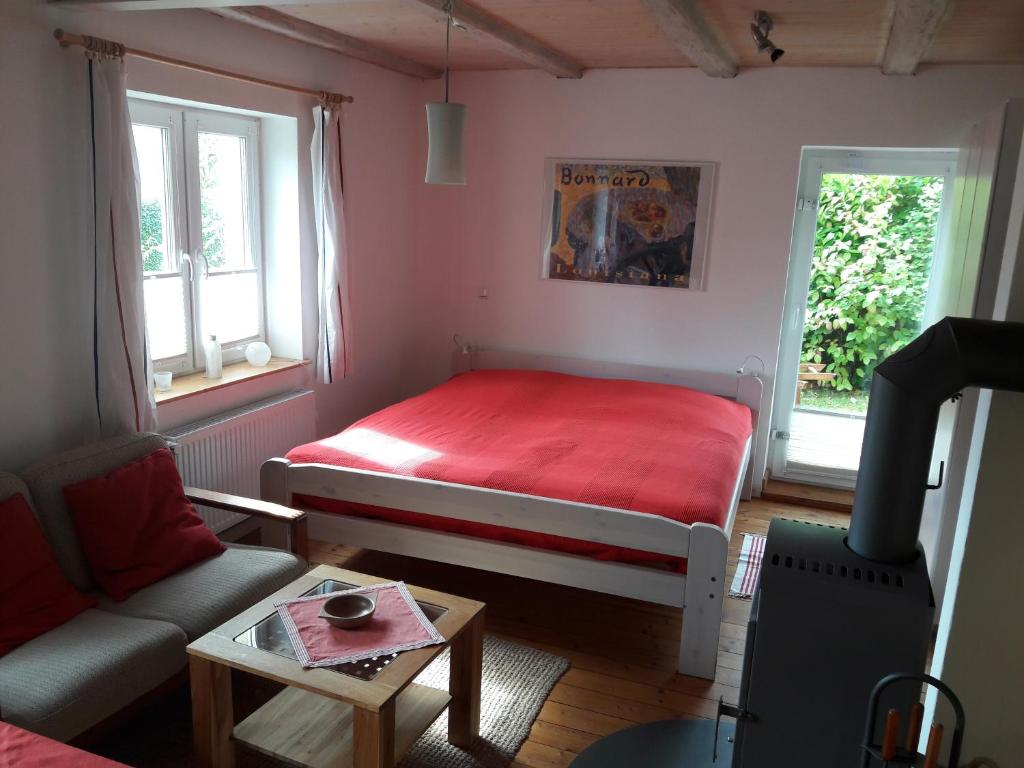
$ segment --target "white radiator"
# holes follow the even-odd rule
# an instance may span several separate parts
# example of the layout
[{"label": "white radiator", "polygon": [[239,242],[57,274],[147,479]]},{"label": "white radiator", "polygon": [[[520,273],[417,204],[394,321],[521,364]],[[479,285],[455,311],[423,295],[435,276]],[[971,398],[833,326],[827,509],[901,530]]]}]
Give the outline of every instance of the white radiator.
[{"label": "white radiator", "polygon": [[[167,432],[164,436],[174,445],[178,468],[186,485],[259,499],[259,474],[262,463],[269,458],[283,455],[292,448],[315,439],[315,402],[313,391],[297,390],[220,414]],[[200,506],[199,512],[212,530],[218,533],[245,519],[243,515]]]}]

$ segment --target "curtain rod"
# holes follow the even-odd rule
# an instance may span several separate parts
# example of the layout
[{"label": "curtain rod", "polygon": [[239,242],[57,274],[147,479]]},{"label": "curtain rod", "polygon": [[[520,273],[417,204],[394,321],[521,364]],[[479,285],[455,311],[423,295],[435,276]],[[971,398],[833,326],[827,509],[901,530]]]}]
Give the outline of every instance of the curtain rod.
[{"label": "curtain rod", "polygon": [[350,96],[305,88],[241,74],[146,51],[129,48],[121,44],[99,38],[68,33],[61,29],[56,29],[53,35],[62,47],[74,45],[80,46],[93,53],[116,57],[131,56],[239,81],[307,95],[317,99],[324,104],[350,103],[355,100]]}]

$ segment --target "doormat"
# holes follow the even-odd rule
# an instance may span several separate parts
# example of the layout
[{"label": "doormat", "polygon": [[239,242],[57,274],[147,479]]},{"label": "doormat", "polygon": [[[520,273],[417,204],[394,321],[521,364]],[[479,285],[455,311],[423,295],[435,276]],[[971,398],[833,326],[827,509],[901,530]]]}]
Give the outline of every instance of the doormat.
[{"label": "doormat", "polygon": [[759,534],[744,533],[736,571],[730,588],[729,597],[747,599],[751,598],[758,582],[761,570],[766,540],[766,536]]},{"label": "doormat", "polygon": [[[504,768],[510,764],[529,733],[547,697],[558,680],[570,666],[566,659],[542,651],[490,636],[484,636],[480,736],[466,751],[447,743],[447,710],[424,734],[400,763],[400,768]],[[448,688],[449,659],[447,650],[416,679],[416,683],[444,690]]]}]

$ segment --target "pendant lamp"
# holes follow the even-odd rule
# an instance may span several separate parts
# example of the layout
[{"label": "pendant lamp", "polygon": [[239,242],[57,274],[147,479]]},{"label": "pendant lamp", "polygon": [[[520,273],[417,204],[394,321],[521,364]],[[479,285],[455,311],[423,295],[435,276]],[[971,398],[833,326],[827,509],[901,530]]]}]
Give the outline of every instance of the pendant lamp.
[{"label": "pendant lamp", "polygon": [[432,102],[426,104],[428,134],[428,155],[425,182],[431,184],[465,185],[463,134],[466,110],[465,105],[449,102],[449,65],[450,35],[453,24],[452,9],[453,4],[451,0],[444,6],[447,13],[444,76],[444,87],[445,97],[443,102]]}]

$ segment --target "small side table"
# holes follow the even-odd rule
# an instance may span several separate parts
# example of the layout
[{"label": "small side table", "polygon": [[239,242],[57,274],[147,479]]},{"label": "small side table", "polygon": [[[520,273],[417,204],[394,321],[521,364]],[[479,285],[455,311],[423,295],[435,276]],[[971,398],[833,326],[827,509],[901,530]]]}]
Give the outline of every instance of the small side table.
[{"label": "small side table", "polygon": [[[338,667],[305,669],[297,662],[273,603],[295,597],[381,583],[388,580],[321,565],[188,646],[195,752],[201,764],[213,768],[233,768],[236,742],[289,763],[314,767],[391,768],[445,709],[449,709],[448,742],[467,747],[479,733],[484,604],[435,591],[409,586],[409,591],[447,641],[443,644]],[[287,688],[242,722],[234,724],[231,684],[232,668],[285,684]],[[449,692],[415,684],[413,679],[448,646],[452,650]]]}]

